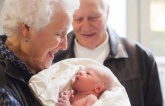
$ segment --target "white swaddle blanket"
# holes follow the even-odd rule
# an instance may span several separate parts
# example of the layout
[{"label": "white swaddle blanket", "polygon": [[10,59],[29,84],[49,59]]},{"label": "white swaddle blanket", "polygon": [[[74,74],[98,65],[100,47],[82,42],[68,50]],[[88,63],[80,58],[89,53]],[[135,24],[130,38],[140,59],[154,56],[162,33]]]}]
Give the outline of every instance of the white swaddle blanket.
[{"label": "white swaddle blanket", "polygon": [[[57,102],[59,95],[60,92],[66,90],[71,89],[71,80],[76,73],[78,72],[79,68],[81,68],[88,65],[89,64],[94,64],[98,65],[102,67],[106,67],[101,64],[93,60],[85,58],[71,58],[73,59],[68,59],[58,62],[54,64],[49,68],[47,69],[45,69],[32,77],[29,82],[29,86],[32,90],[34,94],[43,105],[44,106],[55,106],[55,105]],[[125,89],[120,83],[113,73],[114,82],[115,80],[114,86],[111,91],[105,91],[99,98],[99,100],[92,106],[131,106]]]}]

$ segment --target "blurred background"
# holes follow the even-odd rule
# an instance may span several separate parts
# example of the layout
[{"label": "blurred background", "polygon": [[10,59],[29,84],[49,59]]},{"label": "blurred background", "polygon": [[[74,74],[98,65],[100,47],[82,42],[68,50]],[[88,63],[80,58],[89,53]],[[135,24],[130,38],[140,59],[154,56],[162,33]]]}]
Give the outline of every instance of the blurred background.
[{"label": "blurred background", "polygon": [[[108,1],[110,5],[110,13],[108,23],[111,27],[115,29],[120,36],[129,38],[137,41],[150,50],[153,54],[157,62],[160,78],[162,90],[164,98],[164,102],[165,100],[165,0],[108,0]],[[0,0],[0,11],[4,1],[5,0]],[[3,34],[2,27],[0,23],[0,33]]]}]

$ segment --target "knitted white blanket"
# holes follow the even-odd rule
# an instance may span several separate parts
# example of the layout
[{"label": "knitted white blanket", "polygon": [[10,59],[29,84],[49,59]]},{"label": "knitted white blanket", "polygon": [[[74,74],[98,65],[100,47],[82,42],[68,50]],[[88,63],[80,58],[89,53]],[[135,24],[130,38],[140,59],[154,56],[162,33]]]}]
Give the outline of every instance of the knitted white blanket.
[{"label": "knitted white blanket", "polygon": [[[59,95],[60,92],[66,90],[71,89],[71,80],[76,73],[78,72],[79,68],[81,68],[89,64],[94,64],[98,65],[102,67],[106,67],[101,64],[93,60],[85,58],[74,58],[70,59],[67,59],[54,64],[49,68],[42,71],[32,77],[29,82],[29,86],[32,90],[34,94],[43,105],[44,106],[55,106],[55,105],[57,102]],[[125,89],[120,83],[113,73],[113,77],[115,82],[113,89],[110,91],[106,91],[101,95],[99,99],[93,106],[131,106]]]}]

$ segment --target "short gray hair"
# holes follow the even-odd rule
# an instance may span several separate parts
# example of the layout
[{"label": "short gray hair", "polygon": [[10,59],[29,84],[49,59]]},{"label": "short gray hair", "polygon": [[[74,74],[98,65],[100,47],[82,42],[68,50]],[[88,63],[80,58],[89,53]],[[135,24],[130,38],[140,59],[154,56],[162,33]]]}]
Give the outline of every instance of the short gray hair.
[{"label": "short gray hair", "polygon": [[1,20],[4,33],[9,36],[10,35],[19,33],[19,32],[21,29],[21,23],[25,23],[28,26],[33,28],[37,31],[44,27],[44,26],[48,25],[52,16],[56,10],[62,9],[72,14],[75,9],[78,8],[79,4],[79,0],[5,0],[1,13]]}]

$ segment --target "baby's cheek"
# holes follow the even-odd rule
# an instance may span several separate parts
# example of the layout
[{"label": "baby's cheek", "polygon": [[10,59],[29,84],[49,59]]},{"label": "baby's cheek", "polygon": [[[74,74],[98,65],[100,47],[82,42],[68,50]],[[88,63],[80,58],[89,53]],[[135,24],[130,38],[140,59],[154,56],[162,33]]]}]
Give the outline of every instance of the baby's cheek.
[{"label": "baby's cheek", "polygon": [[75,81],[76,76],[75,76],[71,79],[71,83],[72,87],[71,85],[72,89]]}]

